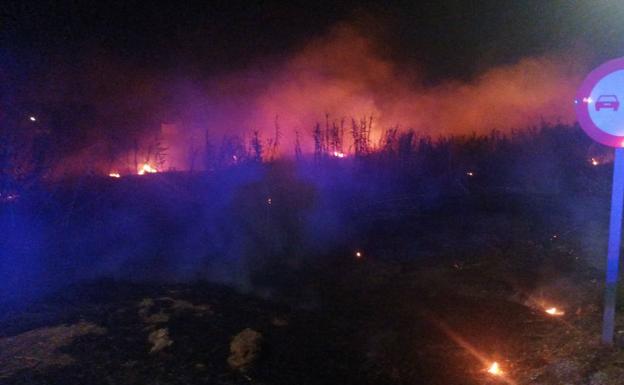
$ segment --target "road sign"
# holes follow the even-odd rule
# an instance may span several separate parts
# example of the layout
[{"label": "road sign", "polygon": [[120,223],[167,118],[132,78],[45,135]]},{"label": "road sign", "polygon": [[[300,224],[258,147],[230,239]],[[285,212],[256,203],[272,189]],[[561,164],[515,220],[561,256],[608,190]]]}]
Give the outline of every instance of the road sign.
[{"label": "road sign", "polygon": [[624,106],[620,106],[624,101],[624,58],[619,58],[607,62],[595,69],[586,77],[578,91],[574,102],[578,121],[588,135],[598,142],[611,147],[624,147]]},{"label": "road sign", "polygon": [[586,77],[578,91],[574,101],[576,114],[580,125],[589,136],[598,142],[608,146],[615,147],[615,155],[612,190],[606,277],[602,338],[603,343],[610,345],[613,343],[616,298],[619,264],[623,207],[624,199],[624,106],[620,109],[620,101],[624,101],[624,58],[618,58],[605,63],[594,70]]}]

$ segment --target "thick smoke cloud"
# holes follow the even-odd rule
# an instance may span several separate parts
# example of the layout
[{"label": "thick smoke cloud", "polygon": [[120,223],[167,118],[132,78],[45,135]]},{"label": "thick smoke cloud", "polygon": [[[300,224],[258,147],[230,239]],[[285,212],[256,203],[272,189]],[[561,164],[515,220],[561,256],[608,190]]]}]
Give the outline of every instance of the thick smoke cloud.
[{"label": "thick smoke cloud", "polygon": [[[318,122],[325,124],[327,114],[332,121],[346,120],[348,141],[348,127],[352,118],[373,117],[372,139],[375,143],[386,129],[397,126],[431,136],[486,133],[494,129],[505,131],[536,126],[546,123],[573,123],[572,96],[579,82],[582,65],[561,58],[545,57],[526,58],[520,61],[488,70],[468,81],[449,80],[433,85],[423,85],[424,74],[381,55],[380,42],[347,25],[340,25],[323,37],[309,43],[280,63],[266,62],[251,70],[214,79],[205,90],[193,92],[193,101],[183,99],[185,120],[180,120],[180,135],[203,137],[197,129],[207,129],[217,142],[222,135],[235,133],[241,135],[259,129],[265,139],[273,135],[276,120],[283,132],[282,153],[289,156],[293,153],[295,131],[300,131],[304,151],[312,151],[312,128]],[[175,148],[172,152],[188,150]]]},{"label": "thick smoke cloud", "polygon": [[[139,68],[103,52],[89,52],[74,66],[51,64],[48,72],[33,80],[37,95],[43,105],[58,104],[70,118],[58,123],[70,133],[61,132],[62,142],[72,135],[78,144],[70,148],[57,169],[59,174],[75,174],[87,167],[107,174],[111,169],[134,173],[135,162],[153,161],[157,135],[167,151],[161,169],[200,169],[204,167],[205,137],[217,151],[225,136],[239,136],[248,144],[253,130],[259,131],[264,144],[274,136],[276,123],[281,129],[280,156],[290,157],[294,154],[295,132],[299,132],[303,152],[313,151],[312,131],[316,123],[345,121],[345,150],[350,150],[350,119],[373,118],[371,138],[375,146],[387,128],[415,129],[419,134],[434,136],[486,133],[494,129],[505,132],[550,123],[573,123],[572,96],[585,69],[583,62],[555,55],[529,58],[486,70],[467,80],[448,79],[431,84],[425,71],[411,63],[394,59],[381,38],[350,24],[340,24],[323,36],[304,43],[287,56],[258,59],[254,65],[246,70],[209,75],[198,70],[192,73],[161,73],[156,68]],[[41,124],[57,119],[58,111],[42,114]],[[79,128],[74,122],[79,116]]]}]

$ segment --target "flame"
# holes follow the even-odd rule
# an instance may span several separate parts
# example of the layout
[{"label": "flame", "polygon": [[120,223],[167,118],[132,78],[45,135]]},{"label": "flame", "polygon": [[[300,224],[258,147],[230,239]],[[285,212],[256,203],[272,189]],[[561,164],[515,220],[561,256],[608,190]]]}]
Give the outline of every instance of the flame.
[{"label": "flame", "polygon": [[363,254],[359,251],[356,251],[355,253],[355,257],[358,258],[362,258]]},{"label": "flame", "polygon": [[467,177],[468,176],[472,176],[470,177],[474,176],[474,172],[470,171],[466,172]]},{"label": "flame", "polygon": [[339,158],[345,158],[346,156],[343,152],[335,151],[332,154],[332,156]]},{"label": "flame", "polygon": [[556,308],[557,307],[551,307],[547,309],[545,309],[545,311],[546,313],[553,316],[561,316],[565,315],[565,312]]},{"label": "flame", "polygon": [[498,362],[493,362],[489,368],[488,367],[487,372],[495,376],[500,376],[504,375],[504,372],[501,370],[499,365]]},{"label": "flame", "polygon": [[122,176],[118,173],[116,172],[112,172],[107,175],[110,177],[115,178],[119,178]]},{"label": "flame", "polygon": [[146,163],[137,171],[138,175],[143,175],[147,173],[156,173],[159,171],[151,166],[147,163]]},{"label": "flame", "polygon": [[599,165],[599,163],[597,159],[593,158],[591,158],[591,163],[594,167],[595,166]]}]

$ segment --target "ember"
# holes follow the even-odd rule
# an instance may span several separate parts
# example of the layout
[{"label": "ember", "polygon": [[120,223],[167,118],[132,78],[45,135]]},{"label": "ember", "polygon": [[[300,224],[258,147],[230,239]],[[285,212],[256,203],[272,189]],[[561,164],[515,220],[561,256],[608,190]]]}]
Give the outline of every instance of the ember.
[{"label": "ember", "polygon": [[110,177],[115,178],[119,178],[122,176],[118,173],[116,172],[112,172],[107,175]]},{"label": "ember", "polygon": [[333,156],[339,158],[343,158],[347,156],[342,152],[336,151],[335,151],[332,154]]},{"label": "ember", "polygon": [[491,366],[487,369],[487,372],[495,376],[502,376],[504,373],[500,368],[499,364],[497,362],[493,362]]},{"label": "ember", "polygon": [[355,257],[358,258],[362,258],[363,255],[362,254],[360,251],[356,251],[355,253]]},{"label": "ember", "polygon": [[591,164],[594,166],[598,166],[599,164],[598,160],[594,159],[596,158],[591,158]]},{"label": "ember", "polygon": [[465,173],[467,174],[466,175],[471,177],[474,176],[474,172],[470,171],[469,171]]},{"label": "ember", "polygon": [[547,309],[545,309],[545,311],[546,313],[553,316],[561,316],[565,315],[565,312],[556,308],[557,307],[551,307]]},{"label": "ember", "polygon": [[147,173],[156,173],[159,171],[147,163],[145,163],[138,171],[138,175],[143,175]]}]

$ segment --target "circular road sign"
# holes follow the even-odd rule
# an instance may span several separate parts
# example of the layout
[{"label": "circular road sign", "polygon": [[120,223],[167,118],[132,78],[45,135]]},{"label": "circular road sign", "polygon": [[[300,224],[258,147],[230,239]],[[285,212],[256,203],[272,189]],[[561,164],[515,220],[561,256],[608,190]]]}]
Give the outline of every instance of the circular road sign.
[{"label": "circular road sign", "polygon": [[581,126],[588,135],[598,142],[611,147],[624,147],[624,58],[619,58],[607,62],[595,69],[586,77],[578,91],[574,100],[576,115]]}]

